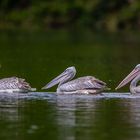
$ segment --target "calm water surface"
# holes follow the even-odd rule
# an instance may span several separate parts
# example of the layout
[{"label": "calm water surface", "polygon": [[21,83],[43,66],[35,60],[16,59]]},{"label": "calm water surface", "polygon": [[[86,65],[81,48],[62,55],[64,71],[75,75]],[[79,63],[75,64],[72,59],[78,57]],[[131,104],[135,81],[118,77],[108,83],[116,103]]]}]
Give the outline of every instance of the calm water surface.
[{"label": "calm water surface", "polygon": [[[30,82],[33,87],[37,87],[38,91],[49,81],[60,73],[66,68],[73,65],[77,67],[77,76],[93,75],[108,83],[107,84],[111,87],[113,93],[115,87],[118,83],[121,80],[129,73],[136,64],[140,63],[140,38],[138,33],[119,33],[115,34],[105,33],[94,33],[87,31],[50,31],[43,33],[39,32],[22,32],[0,31],[0,77],[17,76],[26,78],[28,82]],[[28,95],[0,95],[0,139],[9,140],[36,140],[40,139],[65,140],[73,140],[77,139],[82,140],[126,140],[139,140],[140,134],[140,98],[118,98],[114,97],[110,98],[97,98],[90,96],[86,97],[61,96],[57,96],[53,93],[43,93],[35,93]],[[120,90],[120,92],[128,91],[128,87],[127,87]],[[50,90],[54,92],[56,87]]]},{"label": "calm water surface", "polygon": [[88,96],[87,95],[83,96],[63,96],[57,96],[53,93],[54,94],[46,93],[33,93],[25,96],[23,95],[8,95],[0,94],[1,98],[0,103],[0,131],[1,129],[0,137],[1,139],[12,140],[27,139],[32,139],[36,140],[41,139],[54,139],[63,140],[61,139],[73,140],[77,139],[82,140],[88,140],[92,139],[99,140],[113,140],[111,139],[120,140],[135,140],[139,139],[140,135],[140,106],[139,102],[140,100],[140,96],[136,98],[127,96],[118,98],[117,96],[108,97]]}]

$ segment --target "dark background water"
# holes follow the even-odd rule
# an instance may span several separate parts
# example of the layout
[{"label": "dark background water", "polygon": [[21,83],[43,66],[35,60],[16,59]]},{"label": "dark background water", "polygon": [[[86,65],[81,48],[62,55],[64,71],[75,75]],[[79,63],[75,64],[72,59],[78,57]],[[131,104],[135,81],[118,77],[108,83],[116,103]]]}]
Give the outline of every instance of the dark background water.
[{"label": "dark background water", "polygon": [[75,66],[77,70],[77,74],[76,77],[88,75],[92,75],[104,81],[111,87],[113,92],[115,87],[140,61],[139,54],[139,50],[140,40],[139,33],[134,32],[114,33],[116,34],[106,33],[100,33],[92,32],[88,30],[82,30],[75,29],[71,30],[51,30],[47,32],[38,32],[4,31],[0,33],[0,66],[1,70],[0,74],[0,78],[12,76],[17,76],[26,78],[28,82],[30,82],[33,87],[37,87],[38,90],[53,78],[70,66]]},{"label": "dark background water", "polygon": [[[107,33],[101,33],[75,29],[71,30],[52,30],[45,32],[4,31],[0,33],[0,77],[16,76],[25,78],[33,87],[37,87],[38,90],[53,78],[70,66],[75,66],[77,70],[77,74],[76,77],[88,75],[92,75],[106,82],[113,92],[118,83],[140,62],[139,52],[140,39],[138,33],[128,32],[127,33],[119,32],[115,34]],[[84,139],[88,140],[92,139],[99,140],[135,140],[139,139],[140,122],[139,99],[105,99],[83,98],[63,98],[59,97],[46,99],[42,98],[29,99],[5,98],[0,97],[0,139],[10,140],[12,139],[16,140],[41,139],[63,139],[72,140],[77,139],[81,140]],[[122,91],[128,91],[128,87],[119,90]],[[51,91],[55,91],[56,88],[52,88]]]}]

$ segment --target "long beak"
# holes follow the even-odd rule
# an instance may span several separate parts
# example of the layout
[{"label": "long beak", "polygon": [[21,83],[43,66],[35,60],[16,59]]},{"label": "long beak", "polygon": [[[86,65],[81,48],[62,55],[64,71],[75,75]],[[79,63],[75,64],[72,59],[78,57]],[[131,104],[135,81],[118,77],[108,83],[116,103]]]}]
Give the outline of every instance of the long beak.
[{"label": "long beak", "polygon": [[123,81],[115,88],[116,90],[124,86],[137,76],[140,71],[139,69],[135,69],[133,70],[132,71],[125,79],[124,77]]},{"label": "long beak", "polygon": [[54,86],[55,85],[56,85],[62,81],[64,79],[65,79],[68,73],[64,71],[63,73],[62,73],[51,81],[41,89],[48,89]]}]

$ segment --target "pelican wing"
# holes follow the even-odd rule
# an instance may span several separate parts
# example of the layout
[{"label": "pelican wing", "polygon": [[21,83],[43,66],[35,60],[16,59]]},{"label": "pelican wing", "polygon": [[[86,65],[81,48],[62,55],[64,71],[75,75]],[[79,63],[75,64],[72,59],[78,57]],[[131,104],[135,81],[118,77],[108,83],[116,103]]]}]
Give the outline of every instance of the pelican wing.
[{"label": "pelican wing", "polygon": [[103,82],[98,79],[94,78],[96,77],[88,76],[84,76],[86,77],[82,77],[71,81],[64,84],[59,87],[61,91],[73,91],[77,90],[90,89],[104,89],[106,87],[106,83]]},{"label": "pelican wing", "polygon": [[0,80],[0,90],[7,89],[23,89],[30,90],[31,88],[29,84],[29,83],[26,82],[25,79],[15,77],[11,77],[9,78],[5,78]]}]

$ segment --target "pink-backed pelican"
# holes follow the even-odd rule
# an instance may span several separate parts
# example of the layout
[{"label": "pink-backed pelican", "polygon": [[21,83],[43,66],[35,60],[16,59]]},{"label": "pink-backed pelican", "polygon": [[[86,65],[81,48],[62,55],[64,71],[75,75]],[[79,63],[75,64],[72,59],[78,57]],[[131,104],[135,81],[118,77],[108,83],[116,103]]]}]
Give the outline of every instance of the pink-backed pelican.
[{"label": "pink-backed pelican", "polygon": [[99,93],[107,89],[106,83],[103,82],[98,79],[94,78],[96,77],[91,76],[87,76],[78,78],[74,80],[72,80],[74,77],[76,73],[76,70],[74,66],[67,68],[65,71],[51,81],[45,86],[41,89],[48,89],[57,84],[59,84],[57,89],[57,93],[64,94],[70,94],[68,93],[72,94],[74,93],[89,94],[94,94]]},{"label": "pink-backed pelican", "polygon": [[116,88],[116,90],[124,86],[131,81],[130,86],[130,92],[133,94],[140,93],[140,86],[137,86],[137,84],[140,80],[140,64],[138,64],[131,72],[128,76],[127,75],[125,79],[124,77],[124,79]]},{"label": "pink-backed pelican", "polygon": [[0,92],[12,93],[16,92],[20,93],[24,93],[25,91],[25,93],[30,91],[34,91],[36,90],[35,88],[31,88],[30,84],[25,81],[26,80],[21,78],[15,77],[9,77],[11,78],[6,78],[0,79]]}]

